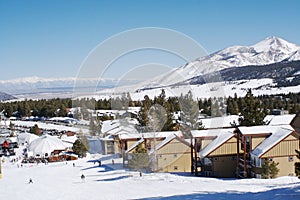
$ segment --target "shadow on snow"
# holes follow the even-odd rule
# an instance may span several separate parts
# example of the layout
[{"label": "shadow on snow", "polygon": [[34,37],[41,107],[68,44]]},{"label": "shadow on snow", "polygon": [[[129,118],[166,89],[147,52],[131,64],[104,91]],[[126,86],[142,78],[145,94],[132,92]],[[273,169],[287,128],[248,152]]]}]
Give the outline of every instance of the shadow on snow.
[{"label": "shadow on snow", "polygon": [[145,198],[139,199],[142,200],[159,200],[157,199],[164,200],[192,200],[197,199],[214,200],[218,199],[245,200],[251,199],[268,200],[270,199],[275,200],[299,200],[300,198],[300,186],[298,183],[297,186],[290,188],[285,188],[275,189],[267,191],[254,193],[250,192],[244,192],[246,193],[231,191],[220,193],[199,193],[195,192],[194,194],[178,195],[171,196],[165,197],[155,197]]},{"label": "shadow on snow", "polygon": [[131,176],[125,175],[116,177],[112,178],[108,178],[99,180],[97,180],[98,182],[107,181],[115,181],[125,179]]}]

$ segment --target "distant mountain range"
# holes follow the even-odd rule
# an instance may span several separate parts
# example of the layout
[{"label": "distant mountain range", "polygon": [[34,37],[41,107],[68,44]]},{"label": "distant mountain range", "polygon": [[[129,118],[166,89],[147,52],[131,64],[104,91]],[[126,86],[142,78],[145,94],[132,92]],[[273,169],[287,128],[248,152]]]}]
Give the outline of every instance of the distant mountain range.
[{"label": "distant mountain range", "polygon": [[0,102],[3,101],[12,100],[17,98],[9,94],[2,92],[0,92]]},{"label": "distant mountain range", "polygon": [[[41,95],[50,94],[50,97],[62,97],[61,94],[71,96],[75,86],[85,88],[92,88],[97,90],[104,89],[107,95],[111,91],[116,92],[115,86],[125,86],[120,89],[121,92],[134,88],[136,92],[154,90],[159,90],[164,87],[185,87],[189,85],[204,85],[210,82],[222,82],[229,87],[236,88],[242,87],[243,80],[256,80],[260,87],[268,90],[261,91],[260,94],[264,92],[274,93],[269,91],[273,88],[285,87],[285,92],[289,90],[287,87],[299,86],[299,89],[293,87],[293,92],[300,92],[300,46],[286,41],[277,37],[273,36],[267,38],[260,42],[251,46],[235,46],[229,47],[204,57],[202,57],[166,73],[138,85],[136,85],[137,81],[131,80],[120,83],[115,79],[96,79],[58,78],[48,79],[36,77],[23,78],[4,81],[0,81],[0,87],[2,92],[8,93],[16,96],[29,98],[40,93]],[[253,87],[252,81],[251,84],[246,84],[245,87]],[[283,91],[276,89],[276,93]],[[106,88],[115,88],[111,90]],[[266,81],[267,85],[263,85]],[[240,92],[244,89],[240,88]],[[238,87],[234,84],[240,85]]]},{"label": "distant mountain range", "polygon": [[135,83],[135,80],[123,80],[123,82],[119,82],[119,80],[115,79],[109,79],[87,78],[78,78],[74,77],[60,78],[52,78],[30,77],[21,78],[9,80],[0,80],[0,91],[11,94],[18,97],[31,98],[31,97],[35,98],[44,98],[41,96],[45,95],[44,99],[45,98],[62,97],[71,97],[75,87],[78,89],[89,89],[93,91],[105,88],[111,88],[119,85],[123,85]]},{"label": "distant mountain range", "polygon": [[152,87],[165,85],[170,85],[188,80],[197,77],[209,74],[230,68],[234,67],[255,66],[260,66],[264,67],[267,65],[282,62],[288,62],[300,60],[300,46],[286,41],[278,37],[272,36],[254,45],[250,46],[235,46],[229,47],[204,57],[202,57],[196,60],[178,68],[168,73],[151,80],[148,86]]},{"label": "distant mountain range", "polygon": [[257,65],[238,67],[233,67],[220,70],[218,74],[214,73],[204,74],[206,75],[198,76],[194,77],[183,82],[182,84],[193,84],[191,85],[199,84],[203,84],[207,83],[207,80],[220,81],[232,81],[245,80],[258,79],[262,79],[266,78],[273,79],[275,83],[277,83],[276,87],[289,86],[293,86],[297,85],[300,81],[300,61],[291,61],[287,62],[282,62],[265,65],[261,66],[262,65]]}]

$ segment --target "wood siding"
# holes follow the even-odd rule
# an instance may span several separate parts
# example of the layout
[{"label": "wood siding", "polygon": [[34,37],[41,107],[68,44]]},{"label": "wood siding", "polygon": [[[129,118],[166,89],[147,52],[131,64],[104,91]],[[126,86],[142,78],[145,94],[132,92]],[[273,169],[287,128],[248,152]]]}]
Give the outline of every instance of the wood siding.
[{"label": "wood siding", "polygon": [[[287,138],[276,145],[262,156],[262,158],[273,157],[287,156],[296,155],[295,149],[299,150],[299,139],[294,137],[289,137]],[[290,139],[294,138],[293,139],[293,140]],[[292,136],[291,134],[290,136]]]},{"label": "wood siding", "polygon": [[209,156],[214,156],[231,155],[236,155],[237,153],[237,145],[236,138],[234,137],[232,138],[228,141],[223,144],[219,147],[209,154]]},{"label": "wood siding", "polygon": [[158,169],[161,172],[190,172],[191,168],[191,156],[190,154],[191,150],[189,146],[181,142],[176,139],[174,139],[166,145],[164,146],[156,152],[157,157]]},{"label": "wood siding", "polygon": [[277,163],[279,163],[279,165],[277,166],[279,170],[277,177],[284,176],[295,176],[295,166],[294,166],[296,162],[299,162],[299,160],[296,156],[293,156],[289,157],[279,157],[273,158],[273,161]]},{"label": "wood siding", "polygon": [[264,139],[265,141],[265,137],[252,137],[252,141],[251,139],[252,145],[252,150],[256,148]]},{"label": "wood siding", "polygon": [[204,139],[206,138],[202,139],[201,144],[201,149],[204,149],[207,145],[213,141],[213,139]]}]

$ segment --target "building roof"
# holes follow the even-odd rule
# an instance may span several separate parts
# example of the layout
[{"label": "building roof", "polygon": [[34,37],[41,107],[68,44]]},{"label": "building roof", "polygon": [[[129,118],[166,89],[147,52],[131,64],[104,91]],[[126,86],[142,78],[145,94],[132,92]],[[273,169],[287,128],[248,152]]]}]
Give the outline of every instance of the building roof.
[{"label": "building roof", "polygon": [[229,132],[233,133],[235,129],[233,128],[229,128],[227,129],[216,129],[200,130],[191,130],[191,133],[194,138],[205,137],[215,137],[224,132]]},{"label": "building roof", "polygon": [[128,148],[125,152],[126,153],[128,153],[136,147],[143,142],[144,142],[144,138],[142,138]]},{"label": "building roof", "polygon": [[201,135],[209,137],[214,137],[214,138],[211,143],[210,143],[203,149],[202,149],[199,153],[200,158],[203,158],[207,156],[223,144],[234,136],[234,132],[233,134],[234,129],[232,128],[230,129],[221,129],[205,130],[201,130],[198,132],[194,134],[197,135]]},{"label": "building roof", "polygon": [[127,118],[120,120],[109,120],[105,121],[102,123],[102,127],[101,129],[102,133],[106,133],[106,135],[118,135],[123,134],[136,133],[138,132],[135,127],[135,126],[137,122],[135,119]]},{"label": "building roof", "polygon": [[[160,149],[164,146],[170,142],[174,139],[177,138],[179,139],[179,136],[183,135],[180,133],[182,132],[177,131],[179,132],[174,132],[168,136],[161,142],[152,149],[149,151],[149,155],[150,155],[156,151]],[[183,143],[189,145],[187,141],[185,140],[179,140]]]},{"label": "building roof", "polygon": [[142,138],[146,139],[153,138],[165,138],[172,134],[181,134],[181,132],[179,131],[169,131],[165,132],[147,132],[143,133],[133,132],[129,133],[119,134],[119,138],[122,140],[131,139],[137,139]]},{"label": "building roof", "polygon": [[[282,126],[270,126],[263,125],[259,126],[252,126],[246,127],[242,126],[237,128],[240,130],[240,131],[242,135],[250,135],[267,134],[271,134],[271,133],[276,131],[278,128],[279,127],[284,127]],[[285,125],[283,126],[290,127],[289,125]]]},{"label": "building roof", "polygon": [[107,132],[107,134],[112,135],[116,135],[131,134],[137,134],[138,132],[134,126],[130,125],[126,126],[121,126],[113,129]]},{"label": "building roof", "polygon": [[36,155],[38,154],[42,156],[46,153],[48,153],[48,155],[55,150],[62,150],[66,148],[66,147],[61,140],[56,137],[48,135],[44,135],[40,137],[31,142],[29,146],[28,147],[29,151],[31,151]]},{"label": "building roof", "polygon": [[289,125],[295,117],[297,115],[293,114],[288,114],[286,115],[268,115],[264,118],[264,122],[268,125]]},{"label": "building roof", "polygon": [[277,127],[276,130],[272,131],[271,135],[268,137],[252,151],[251,155],[256,157],[260,157],[263,155],[272,148],[285,138],[290,134],[294,131],[293,130],[292,127],[284,126],[286,127]]},{"label": "building roof", "polygon": [[239,121],[238,122],[239,116],[237,115],[227,115],[229,116],[218,117],[208,118],[204,118],[200,120],[205,129],[217,128],[221,128],[232,127],[232,123],[233,125],[234,123],[238,125]]}]

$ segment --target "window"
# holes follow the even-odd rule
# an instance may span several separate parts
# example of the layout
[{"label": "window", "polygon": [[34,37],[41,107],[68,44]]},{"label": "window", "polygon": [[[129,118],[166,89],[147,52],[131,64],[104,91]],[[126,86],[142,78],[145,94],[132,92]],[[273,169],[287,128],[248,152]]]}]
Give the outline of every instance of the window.
[{"label": "window", "polygon": [[256,174],[256,178],[261,179],[262,178],[260,174]]},{"label": "window", "polygon": [[272,162],[273,160],[273,158],[269,158],[269,161]]},{"label": "window", "polygon": [[178,170],[178,166],[174,166],[174,170]]},{"label": "window", "polygon": [[218,161],[220,159],[218,157],[214,157],[214,161]]},{"label": "window", "polygon": [[293,156],[289,156],[288,159],[289,162],[293,162],[294,160]]},{"label": "window", "polygon": [[262,166],[262,160],[259,158],[257,158],[256,161],[256,167],[257,167],[261,168]]},{"label": "window", "polygon": [[208,158],[204,158],[204,165],[207,166],[212,166],[212,161]]}]

